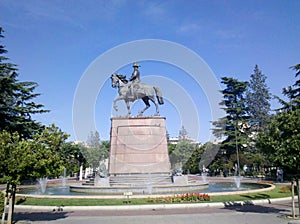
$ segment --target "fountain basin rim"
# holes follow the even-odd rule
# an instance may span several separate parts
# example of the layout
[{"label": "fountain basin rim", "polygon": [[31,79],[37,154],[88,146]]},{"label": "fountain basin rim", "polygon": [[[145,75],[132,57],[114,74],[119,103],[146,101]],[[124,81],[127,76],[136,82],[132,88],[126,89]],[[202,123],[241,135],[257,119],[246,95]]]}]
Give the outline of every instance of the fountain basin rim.
[{"label": "fountain basin rim", "polygon": [[165,194],[171,194],[191,192],[196,192],[208,188],[208,182],[198,182],[194,183],[190,183],[186,185],[173,184],[171,185],[160,185],[138,186],[100,186],[78,185],[70,185],[70,191],[73,192],[84,193],[88,194],[113,195],[122,195],[127,192],[130,192],[135,195],[142,195]]}]

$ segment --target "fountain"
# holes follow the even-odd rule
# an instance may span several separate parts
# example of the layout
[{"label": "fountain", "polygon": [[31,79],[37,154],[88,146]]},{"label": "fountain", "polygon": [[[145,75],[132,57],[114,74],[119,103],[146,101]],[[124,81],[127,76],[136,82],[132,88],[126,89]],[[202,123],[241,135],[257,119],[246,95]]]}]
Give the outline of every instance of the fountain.
[{"label": "fountain", "polygon": [[62,187],[66,187],[66,169],[65,167],[63,171],[62,182]]},{"label": "fountain", "polygon": [[241,177],[239,171],[238,164],[235,164],[235,169],[234,182],[237,189],[239,189],[241,184]]},{"label": "fountain", "polygon": [[240,189],[241,183],[241,176],[237,175],[239,176],[234,176],[234,182],[237,189]]},{"label": "fountain", "polygon": [[42,194],[45,194],[47,185],[47,181],[48,181],[47,177],[42,177],[44,178],[39,178],[38,181],[40,185],[40,190]]},{"label": "fountain", "polygon": [[208,171],[203,164],[201,175],[202,182],[207,182],[207,177],[206,179],[207,175],[207,171]]},{"label": "fountain", "polygon": [[[217,194],[219,195],[223,195],[234,194],[240,194],[244,192],[248,193],[252,191],[255,192],[260,192],[267,191],[273,189],[272,185],[253,182],[248,182],[246,181],[240,182],[240,187],[237,189],[235,183],[231,182],[225,182],[211,181],[207,187],[203,189],[195,191],[192,190],[188,192],[194,192],[207,193],[211,195]],[[77,198],[87,197],[87,193],[91,197],[100,197],[104,194],[99,194],[96,192],[79,192],[70,191],[69,186],[64,187],[51,185],[47,187],[47,191],[43,194],[43,198],[46,195],[52,197],[58,197],[69,196],[71,195]],[[149,197],[150,194],[156,194],[152,191],[157,187],[151,185],[147,185],[141,189],[144,191],[144,196],[143,193],[139,194],[134,191],[135,187],[127,188],[123,188],[123,191],[119,193],[120,198],[126,192],[132,195],[139,195],[139,197],[145,197]],[[29,187],[19,189],[18,194],[29,198],[31,194],[35,197],[42,192],[31,186],[27,186]],[[116,196],[116,194],[111,191],[115,188],[110,187],[110,191],[105,197],[112,195]],[[171,192],[166,192],[163,194],[170,195],[175,194]],[[97,189],[99,186],[90,185],[91,187]],[[197,175],[193,177],[198,177]]]}]

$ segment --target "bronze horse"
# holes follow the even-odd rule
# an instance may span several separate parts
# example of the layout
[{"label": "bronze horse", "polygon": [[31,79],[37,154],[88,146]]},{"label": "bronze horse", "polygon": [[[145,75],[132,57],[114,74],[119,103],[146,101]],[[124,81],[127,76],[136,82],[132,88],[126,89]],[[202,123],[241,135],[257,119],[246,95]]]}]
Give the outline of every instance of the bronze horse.
[{"label": "bronze horse", "polygon": [[[142,99],[146,106],[143,110],[139,112],[139,116],[142,116],[145,110],[146,110],[150,107],[149,100],[152,101],[156,108],[156,112],[153,116],[159,116],[159,112],[158,105],[159,103],[160,105],[164,103],[163,99],[162,94],[159,87],[157,86],[148,85],[140,83],[136,84],[134,84],[130,82],[126,79],[126,76],[118,74],[113,74],[111,75],[112,87],[114,88],[118,88],[118,90],[119,96],[114,99],[113,104],[114,109],[117,111],[118,109],[116,102],[120,100],[124,100],[126,104],[128,112],[126,116],[130,116],[131,113],[130,102],[133,102],[139,99]],[[155,99],[155,95],[156,95],[158,103],[157,103]]]}]

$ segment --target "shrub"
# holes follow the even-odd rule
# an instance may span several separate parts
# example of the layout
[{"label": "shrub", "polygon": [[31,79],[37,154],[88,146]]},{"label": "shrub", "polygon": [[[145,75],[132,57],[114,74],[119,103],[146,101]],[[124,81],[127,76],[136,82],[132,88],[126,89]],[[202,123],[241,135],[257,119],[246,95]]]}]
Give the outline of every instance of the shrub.
[{"label": "shrub", "polygon": [[290,185],[288,186],[284,186],[280,188],[280,192],[284,193],[289,192],[291,192],[292,189]]}]

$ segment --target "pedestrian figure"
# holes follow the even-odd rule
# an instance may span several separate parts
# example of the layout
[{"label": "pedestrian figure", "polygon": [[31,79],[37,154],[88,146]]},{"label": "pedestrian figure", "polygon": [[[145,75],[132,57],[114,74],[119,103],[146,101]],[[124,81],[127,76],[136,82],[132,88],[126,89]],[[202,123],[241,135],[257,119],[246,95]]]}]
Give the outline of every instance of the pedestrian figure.
[{"label": "pedestrian figure", "polygon": [[277,173],[277,179],[279,182],[283,182],[283,171],[280,166],[279,168],[278,166]]}]

